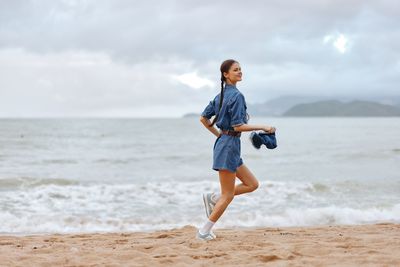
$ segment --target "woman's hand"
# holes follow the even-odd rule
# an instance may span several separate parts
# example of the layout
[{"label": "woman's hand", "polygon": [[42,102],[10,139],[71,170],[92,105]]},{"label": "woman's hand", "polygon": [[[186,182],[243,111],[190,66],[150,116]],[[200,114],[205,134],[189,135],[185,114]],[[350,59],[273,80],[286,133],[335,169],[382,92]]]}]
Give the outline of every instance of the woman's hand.
[{"label": "woman's hand", "polygon": [[214,126],[210,127],[209,125],[211,124],[210,120],[206,118],[201,116],[200,118],[200,122],[213,134],[217,137],[219,137],[220,133]]},{"label": "woman's hand", "polygon": [[269,126],[265,126],[262,130],[267,133],[269,134],[274,133],[275,133],[276,129],[275,127]]}]

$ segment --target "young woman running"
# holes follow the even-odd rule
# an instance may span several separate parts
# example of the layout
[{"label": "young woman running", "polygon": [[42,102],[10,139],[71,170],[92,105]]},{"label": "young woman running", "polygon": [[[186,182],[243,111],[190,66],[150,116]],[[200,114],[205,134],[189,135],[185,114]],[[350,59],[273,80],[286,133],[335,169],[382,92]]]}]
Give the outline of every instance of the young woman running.
[{"label": "young woman running", "polygon": [[[240,155],[240,140],[241,132],[247,131],[260,130],[270,133],[275,132],[275,127],[264,125],[251,125],[247,124],[248,120],[247,108],[244,96],[236,87],[236,83],[242,80],[242,72],[239,63],[232,59],[223,61],[220,68],[221,76],[221,91],[207,106],[201,115],[200,120],[203,125],[212,133],[217,137],[213,150],[213,169],[219,172],[219,177],[221,189],[219,193],[211,193],[203,194],[203,200],[205,205],[206,213],[208,219],[202,228],[198,229],[196,237],[202,240],[209,240],[217,238],[211,229],[233,199],[235,195],[238,195],[251,192],[258,188],[259,183],[256,178],[245,165]],[[242,183],[235,186],[235,181],[236,177],[240,179]],[[215,116],[212,122],[209,121],[214,114]],[[214,128],[214,123],[219,129]]]}]

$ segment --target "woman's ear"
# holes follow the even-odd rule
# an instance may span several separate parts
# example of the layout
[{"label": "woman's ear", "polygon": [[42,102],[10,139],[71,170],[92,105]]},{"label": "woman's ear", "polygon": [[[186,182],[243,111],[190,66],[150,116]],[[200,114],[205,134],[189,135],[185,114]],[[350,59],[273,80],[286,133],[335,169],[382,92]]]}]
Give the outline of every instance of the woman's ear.
[{"label": "woman's ear", "polygon": [[226,78],[224,79],[228,78],[228,73],[224,72],[223,71],[223,76]]}]

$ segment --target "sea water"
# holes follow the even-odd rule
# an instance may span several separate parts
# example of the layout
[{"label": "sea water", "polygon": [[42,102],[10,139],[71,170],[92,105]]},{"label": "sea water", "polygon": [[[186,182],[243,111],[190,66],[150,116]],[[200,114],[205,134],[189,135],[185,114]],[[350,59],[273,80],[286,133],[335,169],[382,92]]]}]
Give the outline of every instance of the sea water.
[{"label": "sea water", "polygon": [[[122,231],[148,231],[180,227],[186,225],[201,226],[206,218],[201,193],[220,191],[218,172],[212,170],[212,149],[216,138],[202,126],[197,117],[177,119],[0,119],[0,232],[17,234],[36,233],[54,233]],[[252,118],[248,123],[274,125],[277,129],[278,147],[273,150],[253,148],[249,140],[249,133],[242,133],[242,159],[260,182],[259,188],[252,193],[236,196],[215,227],[259,227],[304,226],[340,224],[358,224],[382,222],[400,222],[400,118],[260,118]]]}]

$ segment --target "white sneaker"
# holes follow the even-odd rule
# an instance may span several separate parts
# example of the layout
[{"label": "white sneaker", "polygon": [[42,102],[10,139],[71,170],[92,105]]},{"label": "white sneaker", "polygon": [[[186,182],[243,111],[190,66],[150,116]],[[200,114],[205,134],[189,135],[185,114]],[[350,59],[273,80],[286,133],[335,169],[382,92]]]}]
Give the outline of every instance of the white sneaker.
[{"label": "white sneaker", "polygon": [[215,240],[216,236],[211,230],[210,232],[211,235]]},{"label": "white sneaker", "polygon": [[197,231],[196,238],[202,240],[207,241],[212,240],[216,238],[216,236],[211,230],[209,233],[205,234],[204,235],[200,234],[200,230],[198,229]]},{"label": "white sneaker", "polygon": [[208,219],[214,209],[216,202],[212,199],[213,193],[205,193],[207,194],[203,194],[203,200],[205,207],[206,215]]}]

